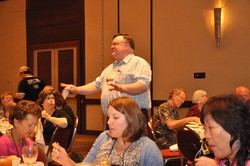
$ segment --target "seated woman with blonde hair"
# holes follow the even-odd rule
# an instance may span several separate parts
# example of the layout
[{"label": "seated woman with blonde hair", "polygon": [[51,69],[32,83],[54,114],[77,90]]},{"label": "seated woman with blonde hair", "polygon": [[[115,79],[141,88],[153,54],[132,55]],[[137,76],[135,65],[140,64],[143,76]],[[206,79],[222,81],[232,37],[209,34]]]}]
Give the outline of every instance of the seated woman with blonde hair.
[{"label": "seated woman with blonde hair", "polygon": [[[139,165],[144,166],[151,166],[155,165],[159,166],[163,166],[163,158],[161,153],[154,141],[153,141],[146,136],[146,120],[137,103],[133,99],[126,97],[121,97],[113,100],[109,103],[108,110],[108,120],[109,130],[104,132],[99,135],[88,154],[83,161],[90,163],[97,161],[100,159],[110,161],[112,165],[135,166]],[[64,166],[73,166],[77,164],[70,159],[67,154],[65,150],[59,144],[53,143],[52,159],[58,162]]]},{"label": "seated woman with blonde hair", "polygon": [[202,108],[205,103],[206,103],[207,99],[207,92],[203,90],[197,90],[193,93],[192,102],[194,105],[189,109],[187,114],[186,117],[191,117],[193,116],[200,117],[201,111]]}]

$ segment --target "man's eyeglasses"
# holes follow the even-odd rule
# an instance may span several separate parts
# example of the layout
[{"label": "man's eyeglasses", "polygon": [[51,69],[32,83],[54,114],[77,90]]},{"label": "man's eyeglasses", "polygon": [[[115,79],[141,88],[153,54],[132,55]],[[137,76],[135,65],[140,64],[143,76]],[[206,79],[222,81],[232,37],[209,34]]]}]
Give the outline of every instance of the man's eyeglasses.
[{"label": "man's eyeglasses", "polygon": [[127,42],[113,42],[111,45],[111,46],[115,46],[120,44],[123,43],[129,43]]},{"label": "man's eyeglasses", "polygon": [[176,96],[179,100],[184,101],[185,101],[186,98],[178,96]]}]

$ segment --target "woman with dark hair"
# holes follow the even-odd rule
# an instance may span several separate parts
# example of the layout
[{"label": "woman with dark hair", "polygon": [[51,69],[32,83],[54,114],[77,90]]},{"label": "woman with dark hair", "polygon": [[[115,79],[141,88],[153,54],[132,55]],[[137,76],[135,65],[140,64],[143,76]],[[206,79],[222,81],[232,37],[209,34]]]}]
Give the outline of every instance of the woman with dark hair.
[{"label": "woman with dark hair", "polygon": [[[155,143],[146,136],[146,120],[137,103],[133,99],[126,97],[123,97],[112,100],[109,104],[108,109],[108,113],[109,121],[108,119],[109,130],[101,133],[93,145],[91,149],[88,154],[82,162],[93,162],[100,159],[109,160],[111,163],[111,165],[117,165],[123,166],[128,165],[139,166],[137,165],[146,166],[154,166],[152,165],[163,166],[164,164],[162,155]],[[71,166],[76,165],[68,156],[65,150],[58,144],[54,143],[53,146],[52,159],[58,162],[64,166]]]},{"label": "woman with dark hair", "polygon": [[43,127],[43,134],[46,146],[47,145],[49,144],[53,133],[57,126],[61,128],[69,128],[73,127],[73,123],[71,119],[68,114],[64,111],[56,108],[55,103],[55,91],[51,90],[43,90],[39,95],[39,97],[37,101],[38,104],[43,107],[44,110],[43,110],[41,114],[42,116],[41,120]]},{"label": "woman with dark hair", "polygon": [[13,128],[8,132],[0,137],[0,156],[5,156],[16,155],[16,156],[21,158],[22,156],[22,147],[26,145],[31,145],[33,144],[29,137],[34,130],[39,118],[41,117],[41,113],[42,109],[40,106],[33,102],[32,101],[22,100],[17,103],[13,110],[10,110],[9,119],[9,123],[13,125]]},{"label": "woman with dark hair", "polygon": [[66,101],[61,93],[59,92],[53,87],[49,85],[46,85],[43,90],[43,91],[47,91],[49,90],[54,91],[55,102],[55,106],[57,109],[65,111],[69,116],[71,118],[72,122],[74,122],[76,118],[76,117],[72,109],[66,102]]},{"label": "woman with dark hair", "polygon": [[223,96],[217,96],[212,98],[207,101],[202,110],[201,115],[201,121],[204,127],[206,140],[207,140],[209,147],[214,153],[215,159],[208,158],[203,156],[195,160],[195,166],[211,166],[215,165],[222,166],[250,166],[250,114],[247,106],[245,101],[241,98],[237,96],[233,95],[225,95]]}]

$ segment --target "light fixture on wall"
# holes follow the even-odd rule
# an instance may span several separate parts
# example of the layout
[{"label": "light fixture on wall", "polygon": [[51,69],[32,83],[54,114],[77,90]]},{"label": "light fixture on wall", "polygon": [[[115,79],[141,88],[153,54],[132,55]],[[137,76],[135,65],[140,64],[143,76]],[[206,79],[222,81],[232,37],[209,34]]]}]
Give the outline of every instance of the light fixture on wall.
[{"label": "light fixture on wall", "polygon": [[223,9],[219,8],[214,8],[214,27],[215,33],[216,43],[217,47],[220,47],[221,35],[221,20],[222,22],[221,15],[221,10]]}]

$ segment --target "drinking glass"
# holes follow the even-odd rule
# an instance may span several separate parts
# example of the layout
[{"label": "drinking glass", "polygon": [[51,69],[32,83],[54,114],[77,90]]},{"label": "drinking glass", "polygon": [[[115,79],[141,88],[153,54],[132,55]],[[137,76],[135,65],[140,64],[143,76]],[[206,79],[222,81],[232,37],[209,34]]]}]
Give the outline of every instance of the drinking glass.
[{"label": "drinking glass", "polygon": [[6,111],[5,114],[5,115],[8,120],[9,116],[9,111]]},{"label": "drinking glass", "polygon": [[106,82],[107,80],[107,84],[115,83],[115,79],[117,72],[118,71],[114,70],[110,72],[108,76]]},{"label": "drinking glass", "polygon": [[111,160],[109,159],[102,158],[100,159],[96,159],[93,163],[94,166],[111,166]]},{"label": "drinking glass", "polygon": [[24,146],[22,149],[22,156],[23,160],[26,165],[30,165],[35,164],[38,156],[38,148],[39,147],[35,146],[29,145],[31,146]]},{"label": "drinking glass", "polygon": [[0,118],[1,120],[4,116],[4,111],[2,110],[0,110]]}]

